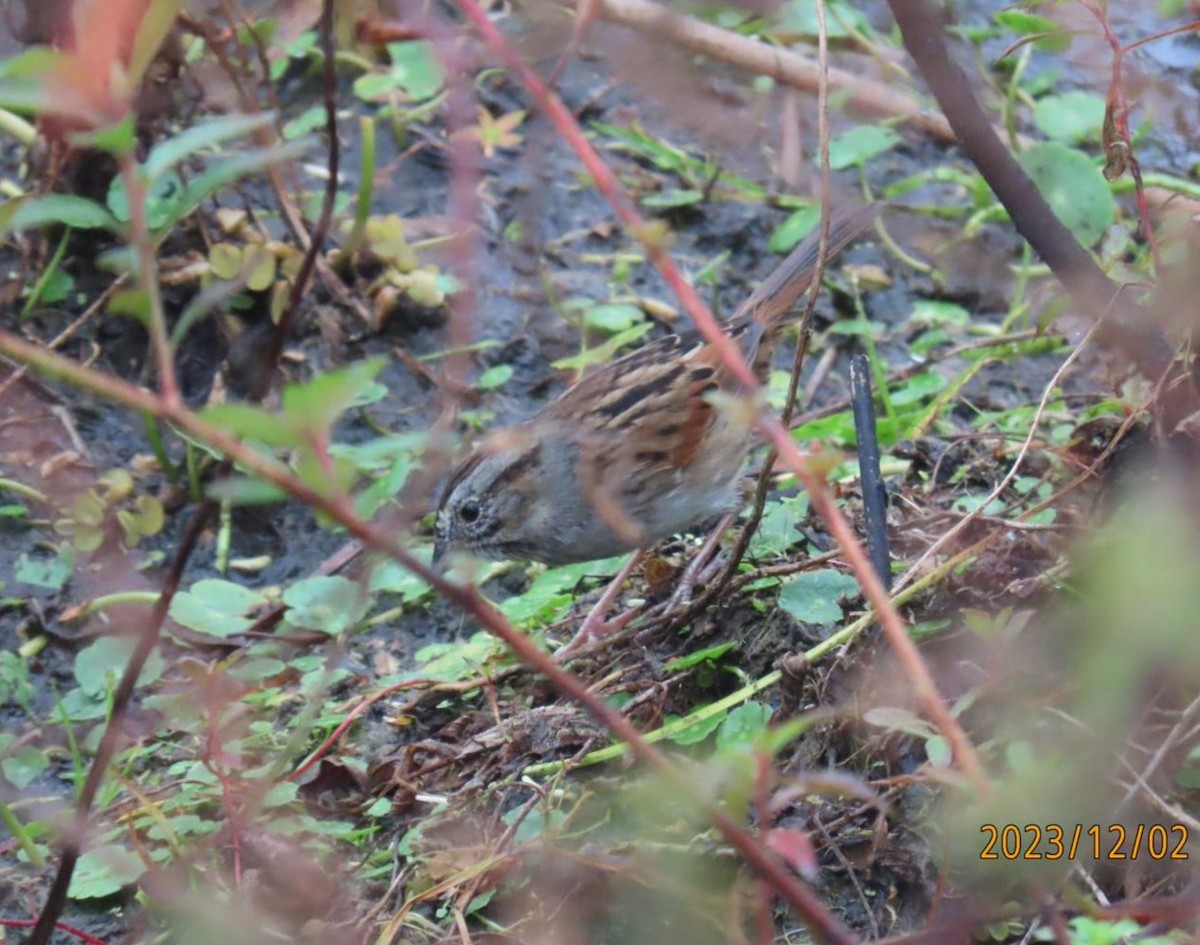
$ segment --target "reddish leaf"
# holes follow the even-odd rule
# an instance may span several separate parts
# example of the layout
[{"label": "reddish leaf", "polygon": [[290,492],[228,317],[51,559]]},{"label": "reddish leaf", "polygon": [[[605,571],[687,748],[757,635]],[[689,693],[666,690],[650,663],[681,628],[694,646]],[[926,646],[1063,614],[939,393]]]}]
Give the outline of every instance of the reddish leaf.
[{"label": "reddish leaf", "polygon": [[807,832],[783,828],[776,828],[767,833],[767,845],[782,857],[788,865],[807,881],[814,881],[818,875],[819,867],[815,850]]}]

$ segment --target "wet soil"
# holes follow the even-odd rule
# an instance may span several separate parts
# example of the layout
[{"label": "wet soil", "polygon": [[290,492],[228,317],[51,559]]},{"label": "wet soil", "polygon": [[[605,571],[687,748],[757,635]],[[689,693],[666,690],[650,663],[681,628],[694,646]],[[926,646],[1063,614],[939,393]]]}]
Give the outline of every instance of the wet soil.
[{"label": "wet soil", "polygon": [[[507,363],[515,372],[502,391],[479,394],[474,404],[502,424],[528,415],[564,389],[568,379],[549,364],[580,349],[578,334],[554,309],[563,294],[606,298],[608,269],[586,258],[626,247],[604,199],[580,180],[576,160],[541,117],[533,114],[522,128],[523,149],[486,161],[477,256],[471,260],[476,338],[498,342],[471,359],[472,371]],[[647,92],[663,76],[648,74],[647,50],[616,29],[597,26],[585,56],[570,64],[559,85],[567,105],[588,119],[641,124],[676,144],[719,153],[723,168],[775,187],[763,145],[776,143],[758,115],[778,107],[724,67],[672,60],[683,72],[667,97]],[[0,580],[25,602],[0,610],[0,650],[12,652],[40,633],[50,642],[30,663],[33,691],[26,703],[0,705],[3,730],[28,736],[53,714],[57,694],[74,686],[73,656],[80,646],[141,612],[113,610],[106,621],[64,622],[65,610],[103,592],[156,588],[163,558],[177,545],[192,506],[178,500],[163,533],[126,554],[114,540],[83,561],[63,591],[31,586],[17,577],[21,559],[51,560],[55,539],[50,516],[25,523],[0,519]],[[919,824],[924,788],[891,795],[897,813],[885,821],[857,803],[825,801],[794,814],[786,826],[836,832],[838,855],[823,874],[822,893],[853,928],[876,936],[903,931],[923,922],[938,876]],[[106,469],[133,467],[148,451],[144,425],[129,413],[57,385],[23,377],[8,388],[0,412],[3,473],[45,491],[62,512]],[[336,431],[340,442],[361,442],[379,431],[427,430],[441,414],[441,393],[398,349],[417,360],[446,350],[444,312],[400,311],[381,332],[369,330],[318,287],[309,293],[284,372],[293,380],[377,354],[390,358],[380,378],[388,394],[367,411],[350,413]],[[968,244],[959,241],[956,221],[934,222],[897,209],[886,220],[897,242],[931,255],[947,278],[943,284],[897,265],[874,243],[853,247],[843,262],[887,269],[892,281],[864,295],[869,320],[885,327],[876,355],[895,369],[911,363],[906,325],[914,300],[933,298],[961,303],[980,326],[1005,316],[1020,245],[1009,227],[993,223]],[[644,694],[663,686],[637,719],[645,725],[737,688],[734,678],[663,685],[668,657],[728,640],[739,644],[739,670],[751,679],[767,673],[778,658],[825,633],[735,598],[699,617],[686,637],[639,639],[583,670],[598,679],[618,665],[627,691]],[[692,271],[727,250],[715,305],[727,313],[774,264],[766,243],[786,210],[726,200],[670,214],[676,259]],[[533,680],[519,678],[507,696],[522,748],[459,758],[420,784],[422,791],[454,793],[498,782],[533,760],[566,755],[599,738],[584,715],[553,701]],[[399,730],[382,708],[363,718],[355,752],[372,762],[373,788],[408,783],[441,750],[452,754],[466,738],[483,738],[496,724],[486,704],[461,705],[412,705],[409,726]],[[269,557],[266,568],[237,578],[249,587],[277,587],[312,573],[346,541],[292,502],[234,511],[232,558]],[[1196,164],[1195,140],[1180,127],[1195,111],[1196,37],[1178,37],[1133,56],[1139,99],[1167,90],[1143,159],[1165,172],[1186,173]],[[446,215],[451,173],[436,128],[418,130],[434,144],[411,155],[412,137],[384,142],[373,208],[436,231]],[[948,589],[932,595],[908,615],[916,622],[952,615],[968,605],[993,610],[1059,558],[1061,541],[1014,539]],[[433,601],[354,638],[336,658],[361,683],[382,653],[399,669],[426,643],[467,638],[475,629],[448,605]],[[924,760],[914,741],[869,739],[862,728],[834,724],[780,760],[781,770],[844,765],[882,781],[911,771]],[[1062,361],[1061,351],[997,364],[981,372],[959,394],[961,416],[1035,404]],[[133,324],[97,317],[63,351],[131,380],[142,372],[144,334]],[[16,303],[5,306],[4,325],[48,340],[106,286],[87,246],[77,243],[65,264],[80,286],[78,299],[18,325]],[[210,325],[192,332],[178,357],[189,400],[203,402],[226,363],[231,342]],[[804,674],[786,698],[805,705],[845,701],[863,690],[856,657],[876,646],[869,640],[818,675]],[[876,191],[954,155],[901,127],[902,142],[887,159],[870,165],[866,184]],[[14,847],[0,849],[0,891],[0,910],[11,917],[36,913],[45,881],[16,866]],[[75,903],[66,918],[104,940],[119,940],[131,902],[109,898],[90,911]],[[1120,381],[1119,371],[1095,355],[1062,385],[1081,404],[1108,395]],[[614,910],[598,921],[613,942],[638,929],[635,891],[609,891]],[[500,73],[477,84],[481,102],[499,113],[527,107],[524,95]],[[837,338],[843,353],[818,389],[812,407],[840,402],[848,393],[844,357],[857,343]],[[1003,451],[983,448],[954,462],[992,483],[1006,470]],[[847,294],[824,294],[818,303],[818,332],[853,315]],[[189,561],[185,583],[216,575],[211,533]],[[651,266],[638,266],[629,290],[658,300],[671,298]],[[1084,88],[1101,89],[1094,51],[1083,50],[1069,63]],[[628,180],[663,174],[659,169],[610,150],[605,155]],[[70,796],[54,768],[28,789],[48,799]],[[496,599],[521,590],[529,579],[517,569],[485,588]],[[270,211],[267,193],[249,188],[227,199]],[[945,200],[947,192],[933,184],[908,198],[921,205]],[[831,546],[819,523],[806,523],[814,553]],[[165,497],[175,490],[152,473],[138,487]],[[853,172],[837,175],[835,192],[850,195],[860,188]],[[918,552],[924,534],[913,524],[898,552]],[[10,244],[1,256],[7,271],[20,271],[21,256]],[[991,12],[988,3],[959,10],[965,23]],[[1149,32],[1154,21],[1130,14],[1129,30]],[[193,652],[177,638],[168,644],[173,655]],[[851,515],[859,515],[852,486],[846,491]],[[815,141],[809,108],[803,139]],[[405,823],[404,804],[397,803],[396,829]],[[779,368],[790,365],[791,350],[779,353]],[[12,366],[2,366],[0,384],[14,376]],[[351,142],[345,167],[357,161]]]}]

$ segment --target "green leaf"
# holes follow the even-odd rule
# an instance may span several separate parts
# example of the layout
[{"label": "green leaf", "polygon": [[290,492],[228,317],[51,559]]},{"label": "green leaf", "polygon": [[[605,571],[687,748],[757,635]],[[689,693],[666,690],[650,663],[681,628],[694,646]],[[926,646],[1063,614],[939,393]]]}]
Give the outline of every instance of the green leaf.
[{"label": "green leaf", "polygon": [[[423,598],[429,594],[431,588],[426,582],[391,559],[385,559],[376,564],[371,573],[368,587],[371,593],[381,592],[399,595],[404,603],[414,602]],[[431,549],[425,549],[416,556],[428,565],[431,556]]]},{"label": "green leaf", "polygon": [[499,608],[512,623],[521,625],[537,626],[555,619],[567,610],[574,599],[576,587],[587,577],[602,578],[616,573],[627,556],[618,557],[592,562],[583,562],[545,570],[535,578],[527,590],[503,602]]},{"label": "green leaf", "polygon": [[188,182],[182,198],[178,203],[176,215],[163,224],[163,229],[168,229],[187,216],[203,202],[231,183],[261,172],[271,165],[297,159],[312,147],[312,139],[303,139],[270,147],[245,151],[213,164],[199,175]]},{"label": "green leaf", "polygon": [[286,615],[287,623],[297,627],[324,632],[330,635],[338,634],[356,623],[363,616],[368,600],[359,584],[344,577],[317,575],[302,580],[290,586],[282,595],[282,601],[289,609]]},{"label": "green leaf", "polygon": [[[815,0],[788,0],[779,9],[775,17],[776,22],[771,32],[788,38],[817,37],[820,31]],[[829,0],[826,5],[826,35],[830,41],[846,39],[852,35],[849,26],[866,35],[872,35],[873,31],[865,15],[847,3],[836,0]]]},{"label": "green leaf", "polygon": [[239,138],[249,138],[254,132],[271,126],[274,120],[272,111],[248,115],[231,115],[202,122],[192,126],[152,148],[140,170],[146,180],[153,181],[161,174],[189,158],[226,141]]},{"label": "green leaf", "polygon": [[265,808],[278,807],[288,805],[297,798],[300,785],[290,781],[281,781],[276,783],[263,795],[262,803]]},{"label": "green leaf", "polygon": [[830,141],[830,166],[834,171],[862,165],[871,159],[889,151],[899,143],[900,138],[890,127],[874,125],[860,125],[838,136]]},{"label": "green leaf", "polygon": [[913,302],[911,313],[905,324],[906,328],[925,326],[967,327],[971,324],[971,314],[962,306],[952,302],[929,299],[919,299]]},{"label": "green leaf", "polygon": [[[184,183],[177,173],[170,172],[158,176],[148,188],[145,209],[147,225],[152,229],[159,229],[169,220],[174,219],[184,198]],[[124,224],[130,222],[130,208],[124,178],[119,175],[112,179],[107,198],[108,207],[116,219]]]},{"label": "green leaf", "polygon": [[298,447],[301,442],[301,432],[289,424],[283,423],[278,415],[268,410],[245,403],[226,403],[207,407],[199,412],[204,421],[229,434],[274,448]]},{"label": "green leaf", "polygon": [[65,55],[47,46],[35,45],[14,56],[0,58],[0,78],[31,77],[40,81],[45,78],[47,73],[64,65]]},{"label": "green leaf", "polygon": [[[133,637],[101,637],[77,653],[75,658],[74,673],[82,692],[91,697],[102,697],[119,680],[128,664],[137,642]],[[153,682],[161,676],[165,665],[161,655],[155,650],[147,659],[138,678],[138,684],[143,685]]]},{"label": "green leaf", "polygon": [[282,135],[285,141],[296,140],[324,128],[327,122],[327,115],[323,105],[314,105],[301,114],[285,123],[282,129]]},{"label": "green leaf", "polygon": [[634,305],[626,303],[609,303],[588,306],[583,312],[583,327],[615,334],[624,331],[642,323],[645,319],[642,310]]},{"label": "green leaf", "polygon": [[129,111],[118,122],[90,131],[78,132],[69,136],[71,143],[77,147],[92,148],[105,151],[119,159],[133,154],[137,146],[136,123],[133,112]]},{"label": "green leaf", "polygon": [[820,206],[813,205],[799,208],[780,224],[772,234],[768,242],[768,250],[777,253],[785,253],[791,250],[815,228],[820,219]]},{"label": "green leaf", "polygon": [[945,329],[939,327],[924,331],[907,343],[907,349],[910,354],[924,355],[939,345],[948,344],[952,338]]},{"label": "green leaf", "polygon": [[764,509],[763,517],[749,547],[752,558],[771,558],[780,556],[802,541],[803,537],[797,529],[807,516],[809,503],[806,493],[770,502]]},{"label": "green leaf", "polygon": [[349,408],[363,403],[366,396],[374,398],[376,394],[374,379],[386,362],[384,358],[371,358],[325,373],[304,384],[296,384],[285,387],[281,397],[284,413],[293,429],[304,430],[309,436],[327,432],[339,416]]},{"label": "green leaf", "polygon": [[106,208],[91,200],[67,194],[51,194],[40,197],[22,198],[6,203],[0,210],[0,232],[6,234],[14,231],[33,228],[51,224],[67,225],[77,229],[104,229],[114,232],[120,231],[120,224]]},{"label": "green leaf", "polygon": [[440,60],[430,42],[421,40],[387,44],[387,48],[393,65],[393,72],[398,76],[400,87],[413,101],[423,101],[433,97],[442,89],[444,76]]},{"label": "green leaf", "polygon": [[[283,45],[282,51],[285,55],[280,56],[272,61],[270,74],[273,81],[277,81],[283,78],[293,61],[315,56],[319,51],[317,35],[315,30],[310,29],[302,32],[294,39]],[[262,19],[254,25],[260,29],[262,25],[274,22]]]},{"label": "green leaf", "polygon": [[758,740],[766,730],[772,713],[771,707],[755,701],[751,701],[736,707],[730,711],[716,733],[716,744],[719,750],[742,750],[754,747]]},{"label": "green leaf", "polygon": [[1098,242],[1115,220],[1116,203],[1109,185],[1099,169],[1087,154],[1053,142],[1034,145],[1020,155],[1020,163],[1033,180],[1058,217],[1084,246],[1091,248]]},{"label": "green leaf", "polygon": [[895,385],[889,392],[889,398],[893,407],[906,406],[910,404],[919,403],[937,394],[947,386],[948,381],[940,375],[932,372],[921,372]]},{"label": "green leaf", "polygon": [[64,302],[75,289],[75,280],[67,273],[61,270],[56,270],[46,275],[38,301],[42,304],[49,305]]},{"label": "green leaf", "polygon": [[495,637],[481,630],[466,641],[430,644],[418,650],[413,657],[421,665],[415,675],[442,681],[452,681],[476,675],[480,666],[496,656],[498,645]]},{"label": "green leaf", "polygon": [[668,209],[694,205],[700,203],[704,200],[704,196],[700,191],[693,189],[668,188],[646,196],[639,202],[644,206],[650,208],[661,208]]},{"label": "green leaf", "polygon": [[134,883],[142,876],[146,868],[140,857],[120,845],[110,844],[87,851],[79,858],[69,889],[68,896],[73,899],[103,898],[118,893],[121,889]]},{"label": "green leaf", "polygon": [[255,657],[231,665],[228,671],[229,677],[244,681],[259,683],[276,676],[286,671],[289,667],[282,660],[271,657]]},{"label": "green leaf", "polygon": [[441,90],[444,78],[440,62],[431,45],[426,40],[388,44],[393,66],[388,72],[376,72],[364,75],[354,81],[353,90],[356,97],[369,102],[386,101],[397,93],[410,102],[421,102],[430,99]]},{"label": "green leaf", "polygon": [[[722,724],[726,717],[727,713],[715,713],[709,716],[701,718],[670,736],[670,741],[681,746],[697,744],[703,741]],[[677,717],[668,716],[665,722],[670,723],[678,721]]]},{"label": "green leaf", "polygon": [[1073,90],[1061,95],[1047,95],[1037,100],[1033,114],[1035,124],[1048,138],[1067,144],[1078,144],[1099,139],[1104,119],[1106,104],[1103,98],[1093,93],[1081,90]]},{"label": "green leaf", "polygon": [[924,745],[927,758],[934,767],[949,768],[953,760],[953,754],[948,743],[943,736],[935,735],[925,739]]},{"label": "green leaf", "polygon": [[1049,52],[1061,52],[1069,48],[1071,37],[1060,24],[1051,19],[1010,7],[994,14],[993,19],[998,24],[1021,36],[1039,36],[1034,45],[1037,49]]},{"label": "green leaf", "polygon": [[705,648],[668,661],[665,667],[668,672],[679,672],[707,662],[715,662],[737,645],[732,642],[727,642]]},{"label": "green leaf", "polygon": [[213,498],[227,502],[235,506],[251,506],[284,501],[288,495],[286,491],[268,482],[243,476],[231,475],[209,485],[205,493]]},{"label": "green leaf", "polygon": [[824,624],[835,623],[841,620],[843,615],[839,600],[844,597],[853,597],[858,595],[858,584],[852,577],[834,569],[826,568],[802,573],[785,582],[779,598],[779,606],[794,618],[805,623]]},{"label": "green leaf", "polygon": [[632,344],[653,327],[652,322],[646,321],[614,335],[602,344],[584,351],[577,355],[557,360],[550,365],[557,370],[582,370],[594,364],[607,362],[623,347]]},{"label": "green leaf", "polygon": [[352,87],[355,96],[366,102],[373,102],[384,101],[391,92],[398,89],[400,85],[399,79],[393,73],[369,73],[361,76],[354,80]]},{"label": "green leaf", "polygon": [[19,746],[13,754],[6,754],[0,762],[0,771],[8,782],[19,791],[25,790],[40,775],[49,768],[49,760],[44,753],[32,745]]},{"label": "green leaf", "polygon": [[827,417],[808,422],[797,428],[793,433],[793,438],[799,442],[812,439],[823,440],[844,444],[852,444],[856,441],[852,414],[848,410]]},{"label": "green leaf", "polygon": [[508,364],[499,364],[491,367],[482,372],[477,381],[477,387],[483,390],[493,390],[502,386],[510,380],[514,373],[513,367]]},{"label": "green leaf", "polygon": [[49,560],[33,559],[23,552],[16,563],[13,576],[19,582],[56,591],[62,590],[72,573],[75,560],[75,549],[71,544],[63,542],[54,558]]},{"label": "green leaf", "polygon": [[265,603],[265,598],[258,592],[229,581],[218,579],[198,580],[188,591],[177,593],[172,602],[169,614],[174,621],[194,631],[222,638],[228,637],[246,630],[254,621],[245,614]]},{"label": "green leaf", "polygon": [[915,622],[909,625],[908,634],[914,641],[920,641],[932,638],[940,635],[952,627],[952,622],[948,617]]},{"label": "green leaf", "polygon": [[0,78],[0,107],[12,112],[34,114],[32,115],[49,114],[54,107],[54,103],[43,81],[21,76]]}]

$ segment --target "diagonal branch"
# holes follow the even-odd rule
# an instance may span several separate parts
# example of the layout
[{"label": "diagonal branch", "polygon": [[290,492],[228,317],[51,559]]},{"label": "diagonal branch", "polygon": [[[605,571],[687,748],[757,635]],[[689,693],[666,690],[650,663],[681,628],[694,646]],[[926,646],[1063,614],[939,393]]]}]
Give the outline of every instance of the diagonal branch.
[{"label": "diagonal branch", "polygon": [[962,728],[947,709],[928,670],[907,633],[905,625],[844,516],[830,496],[823,478],[814,472],[778,418],[762,405],[760,386],[737,347],[717,323],[713,315],[667,253],[661,240],[650,238],[651,231],[568,109],[523,60],[474,0],[459,0],[460,7],[488,44],[523,85],[578,156],[600,192],[607,199],[628,231],[641,241],[646,251],[703,336],[720,354],[723,362],[749,393],[746,402],[755,404],[755,416],[748,417],[777,449],[784,465],[805,485],[850,564],[887,637],[911,673],[922,706],[947,739],[956,760],[980,793],[988,791],[986,774]]},{"label": "diagonal branch", "polygon": [[803,883],[759,839],[706,797],[694,780],[643,739],[631,722],[520,632],[474,588],[456,585],[421,562],[385,528],[357,517],[345,495],[330,495],[316,490],[298,478],[286,465],[262,454],[204,420],[181,404],[166,402],[145,389],[78,364],[5,331],[0,331],[0,352],[127,408],[170,422],[194,438],[221,451],[230,460],[337,522],[367,547],[384,554],[419,577],[451,603],[473,616],[482,626],[506,644],[531,669],[544,675],[560,693],[581,705],[618,738],[626,742],[640,760],[701,809],[732,846],[802,916],[819,940],[827,945],[856,945],[855,936],[822,905],[816,894]]}]

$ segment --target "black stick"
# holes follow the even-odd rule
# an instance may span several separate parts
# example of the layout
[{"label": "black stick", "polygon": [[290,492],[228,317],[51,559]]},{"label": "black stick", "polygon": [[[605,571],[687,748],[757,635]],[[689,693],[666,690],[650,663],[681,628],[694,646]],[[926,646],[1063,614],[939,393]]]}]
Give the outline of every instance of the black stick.
[{"label": "black stick", "polygon": [[886,492],[880,469],[880,454],[877,437],[869,359],[864,354],[856,354],[850,358],[850,384],[853,415],[858,446],[860,477],[865,516],[866,538],[869,557],[884,587],[891,590],[890,559],[886,526]]}]

